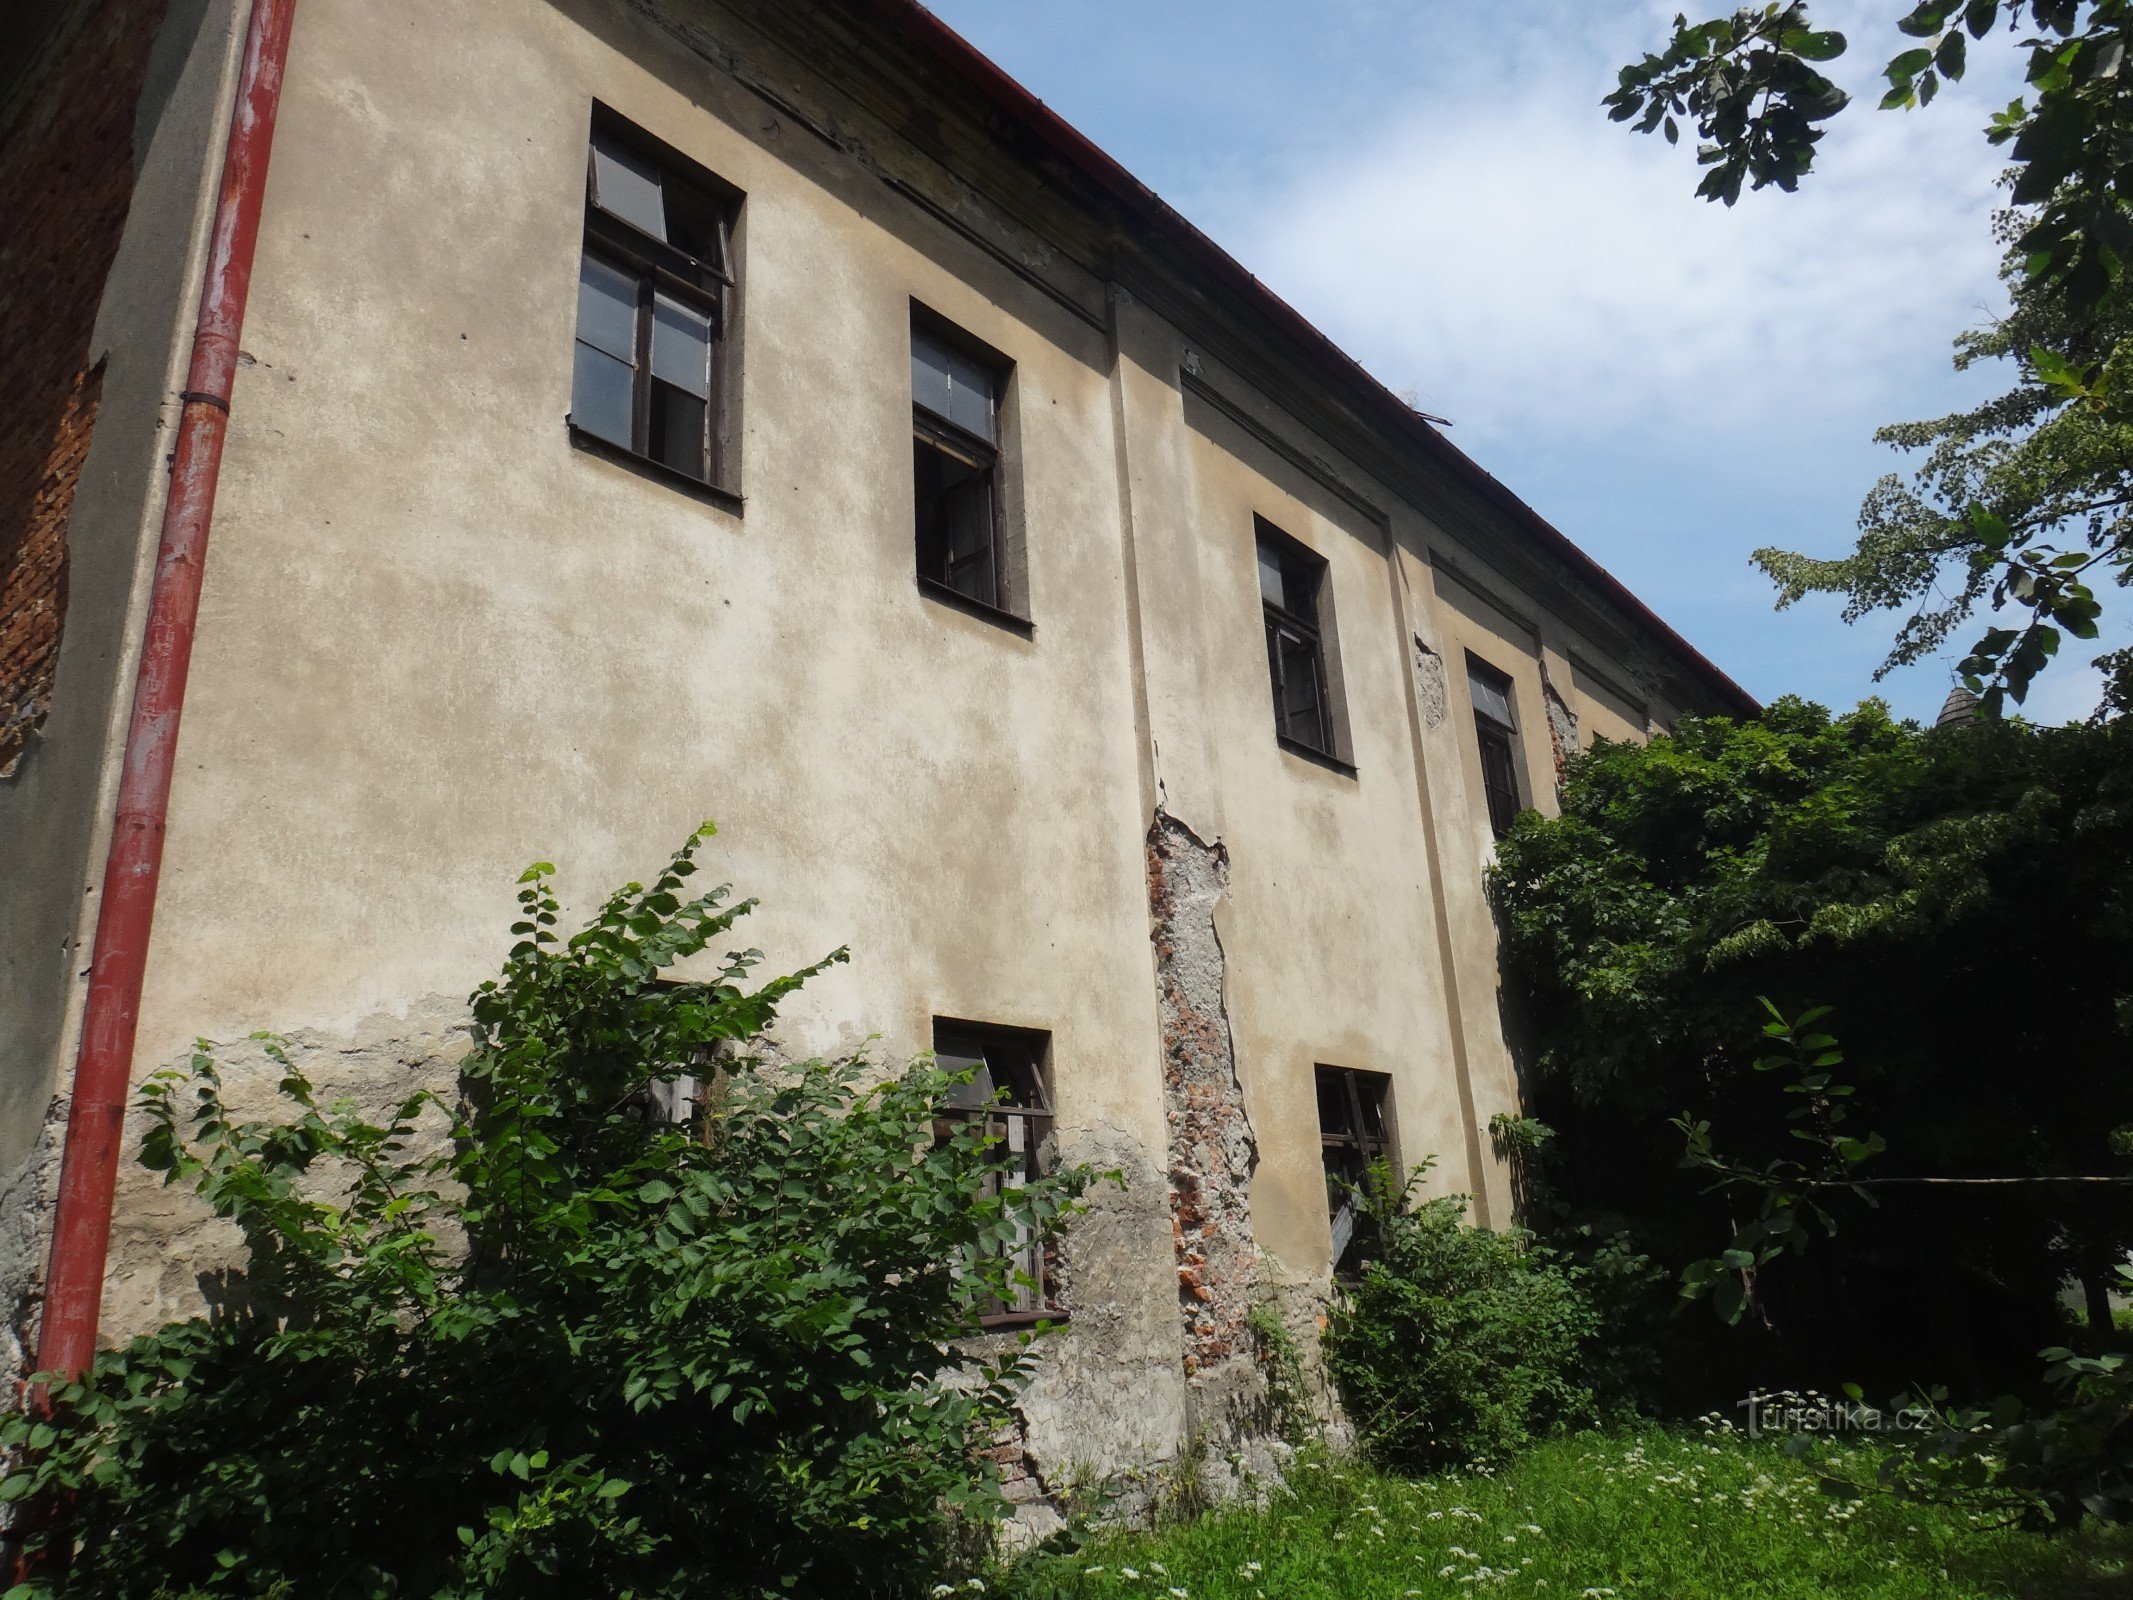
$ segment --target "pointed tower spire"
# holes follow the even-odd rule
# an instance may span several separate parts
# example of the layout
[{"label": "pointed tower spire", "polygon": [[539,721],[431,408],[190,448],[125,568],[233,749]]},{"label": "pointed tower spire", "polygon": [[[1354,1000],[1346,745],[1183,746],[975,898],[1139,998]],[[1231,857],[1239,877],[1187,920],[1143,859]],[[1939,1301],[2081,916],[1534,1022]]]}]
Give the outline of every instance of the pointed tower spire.
[{"label": "pointed tower spire", "polygon": [[1970,725],[1978,720],[1978,698],[1962,685],[1957,683],[1950,691],[1937,717],[1935,727],[1940,728]]}]

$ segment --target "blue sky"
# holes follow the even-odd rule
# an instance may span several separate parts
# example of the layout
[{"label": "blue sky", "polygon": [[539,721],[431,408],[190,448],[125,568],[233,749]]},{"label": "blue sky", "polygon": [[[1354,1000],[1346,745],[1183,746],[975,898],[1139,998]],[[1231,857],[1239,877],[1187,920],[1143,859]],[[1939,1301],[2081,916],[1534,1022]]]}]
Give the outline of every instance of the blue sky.
[{"label": "blue sky", "polygon": [[[1792,197],[1765,190],[1730,210],[1693,200],[1694,158],[1608,123],[1598,103],[1622,63],[1663,41],[1677,0],[1050,0],[934,0],[937,13],[1190,217],[1390,386],[1452,422],[1452,439],[1618,575],[1754,694],[1796,692],[1840,706],[1877,692],[1904,714],[1931,717],[1961,649],[1872,683],[1897,618],[1844,624],[1828,601],[1779,612],[1747,553],[1766,544],[1833,554],[1849,548],[1863,494],[1905,458],[1870,441],[1877,424],[1944,414],[1997,391],[2001,373],[1951,370],[1950,340],[2005,305],[1988,228],[1999,161],[1978,130],[2020,87],[2006,47],[1974,50],[1972,77],[1920,114],[1874,110],[1875,67],[1897,49],[1895,0],[1820,0],[1815,16],[1854,40],[1837,74],[1862,103],[1833,123],[1817,173]],[[2032,713],[2051,721],[2085,714],[2094,703],[2093,647],[2074,645],[2031,696]]]}]

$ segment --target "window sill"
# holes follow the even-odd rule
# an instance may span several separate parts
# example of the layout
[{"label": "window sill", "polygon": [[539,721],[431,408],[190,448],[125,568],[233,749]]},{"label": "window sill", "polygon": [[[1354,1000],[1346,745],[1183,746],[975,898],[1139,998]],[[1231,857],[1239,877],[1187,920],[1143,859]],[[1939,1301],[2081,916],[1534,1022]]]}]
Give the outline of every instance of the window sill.
[{"label": "window sill", "polygon": [[918,589],[923,596],[982,619],[1024,638],[1033,638],[1035,624],[1028,619],[978,600],[923,574],[916,574],[915,579]]},{"label": "window sill", "polygon": [[1277,733],[1277,742],[1281,749],[1305,761],[1351,779],[1358,777],[1358,768],[1339,758],[1284,735]]},{"label": "window sill", "polygon": [[986,1332],[998,1332],[1033,1326],[1041,1322],[1064,1326],[1071,1320],[1069,1311],[1055,1309],[1004,1313],[982,1316],[979,1320],[979,1327]]},{"label": "window sill", "polygon": [[702,481],[584,430],[566,418],[566,426],[570,442],[575,449],[606,460],[739,517],[744,511],[744,497],[719,486]]}]

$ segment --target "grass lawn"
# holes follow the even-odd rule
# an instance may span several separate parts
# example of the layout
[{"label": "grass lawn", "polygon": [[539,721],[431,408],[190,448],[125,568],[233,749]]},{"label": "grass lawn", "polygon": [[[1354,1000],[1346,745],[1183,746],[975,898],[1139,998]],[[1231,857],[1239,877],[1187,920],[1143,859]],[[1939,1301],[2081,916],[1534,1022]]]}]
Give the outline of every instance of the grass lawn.
[{"label": "grass lawn", "polygon": [[1023,1600],[1385,1600],[1492,1595],[1578,1600],[2084,1600],[2133,1595],[2133,1529],[2091,1529],[2060,1537],[1977,1527],[1964,1513],[1876,1498],[1848,1504],[1822,1495],[1813,1472],[1770,1441],[1655,1430],[1583,1435],[1538,1445],[1499,1475],[1472,1473],[1409,1483],[1350,1466],[1306,1459],[1292,1475],[1292,1487],[1261,1508],[1239,1506],[1156,1530],[1096,1539],[1072,1556],[1037,1555],[988,1584],[988,1594]]}]

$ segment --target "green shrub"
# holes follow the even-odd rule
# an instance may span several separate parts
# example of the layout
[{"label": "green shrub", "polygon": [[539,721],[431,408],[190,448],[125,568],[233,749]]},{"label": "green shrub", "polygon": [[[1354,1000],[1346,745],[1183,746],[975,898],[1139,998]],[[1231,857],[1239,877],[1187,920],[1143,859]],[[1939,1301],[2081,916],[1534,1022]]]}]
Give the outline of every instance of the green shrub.
[{"label": "green shrub", "polygon": [[1359,1281],[1335,1296],[1325,1341],[1326,1362],[1363,1446],[1371,1458],[1396,1471],[1423,1472],[1476,1460],[1503,1460],[1531,1437],[1561,1422],[1590,1420],[1595,1398],[1579,1374],[1601,1319],[1583,1283],[1585,1274],[1520,1230],[1497,1232],[1466,1223],[1464,1196],[1412,1203],[1426,1164],[1400,1186],[1383,1166],[1374,1172],[1363,1201],[1372,1255]]},{"label": "green shrub", "polygon": [[[937,1144],[932,1117],[951,1080],[926,1065],[867,1088],[857,1060],[771,1072],[740,1062],[687,1124],[646,1116],[645,1091],[706,1070],[711,1050],[755,1037],[808,971],[743,991],[756,951],[733,956],[710,982],[665,982],[665,969],[722,936],[753,903],[684,895],[700,833],[649,890],[630,884],[564,942],[544,863],[522,879],[520,938],[501,976],[473,996],[477,1046],[462,1067],[463,1106],[417,1093],[376,1124],[345,1102],[323,1107],[280,1047],[288,1120],[239,1123],[225,1111],[215,1062],[203,1046],[190,1074],[160,1074],[141,1095],[152,1126],[143,1158],[245,1231],[252,1261],[240,1299],[100,1357],[88,1382],[56,1386],[51,1420],[10,1419],[0,1440],[27,1457],[0,1494],[63,1498],[78,1552],[16,1595],[139,1596],[168,1591],[346,1597],[858,1595],[905,1592],[942,1574],[957,1508],[982,1519],[1000,1504],[980,1459],[1025,1371],[1026,1351],[979,1364],[952,1348],[1013,1275],[1000,1244],[1024,1228],[1049,1238],[1070,1210],[1080,1174],[1014,1187],[991,1181],[1001,1165],[974,1123]],[[450,1127],[443,1153],[421,1135],[428,1118]]]}]

